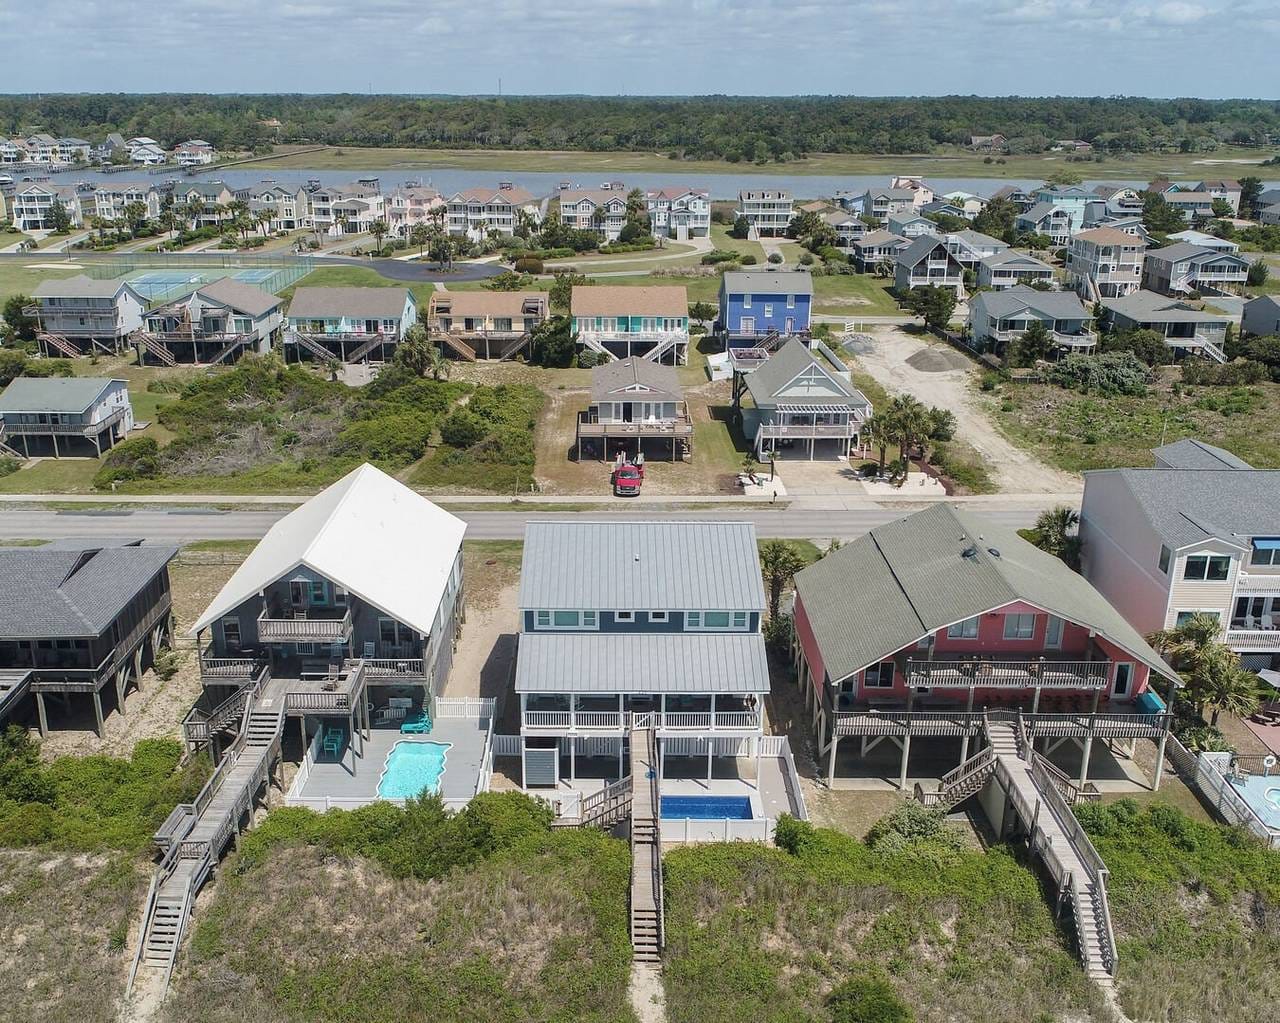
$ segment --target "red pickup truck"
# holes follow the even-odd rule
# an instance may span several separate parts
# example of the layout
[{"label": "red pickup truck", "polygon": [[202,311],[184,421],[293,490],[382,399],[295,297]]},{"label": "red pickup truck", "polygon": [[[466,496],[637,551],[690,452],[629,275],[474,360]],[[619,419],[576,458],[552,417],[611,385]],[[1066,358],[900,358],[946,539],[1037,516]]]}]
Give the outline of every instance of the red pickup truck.
[{"label": "red pickup truck", "polygon": [[615,496],[639,496],[643,479],[643,470],[632,464],[626,464],[613,470],[611,477],[612,490]]}]

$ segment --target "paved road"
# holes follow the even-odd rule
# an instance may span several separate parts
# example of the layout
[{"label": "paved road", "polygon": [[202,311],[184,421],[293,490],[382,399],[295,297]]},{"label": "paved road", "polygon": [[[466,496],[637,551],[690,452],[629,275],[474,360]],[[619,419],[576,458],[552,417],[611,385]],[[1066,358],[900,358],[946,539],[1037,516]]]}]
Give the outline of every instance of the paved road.
[{"label": "paved road", "polygon": [[[256,539],[287,513],[287,509],[219,511],[199,508],[167,509],[54,510],[37,508],[0,510],[0,539],[54,539],[70,537],[141,537],[154,542],[184,543],[204,539]],[[664,511],[645,507],[642,518],[648,521],[745,520],[754,522],[759,536],[822,540],[833,538],[850,539],[918,509],[909,505],[849,509],[801,508],[744,510]],[[468,523],[468,539],[521,539],[527,520],[578,520],[588,513],[520,511],[469,511],[456,513]],[[1038,508],[1028,504],[982,510],[984,515],[1004,525],[1019,528],[1033,524]],[[602,517],[635,514],[602,510],[588,514]]]}]

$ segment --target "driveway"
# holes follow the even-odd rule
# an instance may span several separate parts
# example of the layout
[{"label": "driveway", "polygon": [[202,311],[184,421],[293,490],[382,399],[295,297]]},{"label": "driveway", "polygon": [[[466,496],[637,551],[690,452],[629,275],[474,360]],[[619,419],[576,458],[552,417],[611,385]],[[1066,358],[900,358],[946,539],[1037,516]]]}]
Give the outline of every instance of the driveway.
[{"label": "driveway", "polygon": [[958,435],[979,452],[1003,492],[1064,494],[1080,490],[1080,477],[1057,470],[1043,463],[1005,438],[980,406],[973,390],[979,373],[970,359],[946,344],[933,339],[925,340],[893,327],[877,327],[869,331],[876,341],[855,351],[857,363],[891,393],[909,392],[925,404],[949,408],[957,417]]}]

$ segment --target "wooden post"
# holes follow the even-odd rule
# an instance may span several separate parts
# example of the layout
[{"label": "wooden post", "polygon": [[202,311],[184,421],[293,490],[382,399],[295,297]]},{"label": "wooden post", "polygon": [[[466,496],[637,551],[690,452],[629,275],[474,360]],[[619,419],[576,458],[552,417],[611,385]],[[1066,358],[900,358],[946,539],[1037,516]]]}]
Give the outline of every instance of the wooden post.
[{"label": "wooden post", "polygon": [[828,789],[833,788],[839,737],[833,733],[829,748],[828,779]]},{"label": "wooden post", "polygon": [[907,730],[902,742],[902,754],[900,770],[899,787],[902,791],[906,789],[909,756],[911,741],[911,725],[912,721],[911,714],[914,696],[914,689],[909,686],[907,696]]},{"label": "wooden post", "polygon": [[101,701],[100,690],[96,690],[92,693],[95,715],[96,729],[99,739],[103,738],[104,725]]},{"label": "wooden post", "polygon": [[301,755],[300,762],[305,762],[305,758],[307,753],[307,737],[305,721],[305,714],[299,716],[299,722],[301,749]]},{"label": "wooden post", "polygon": [[51,437],[55,459],[60,458],[59,454],[57,440],[57,433],[55,432],[51,433]]},{"label": "wooden post", "polygon": [[42,738],[48,738],[48,729],[46,705],[43,691],[38,691],[35,693],[37,705],[40,733]]},{"label": "wooden post", "polygon": [[[970,737],[967,730],[970,725],[967,718],[965,726],[966,731],[962,739],[962,745],[960,762],[963,763],[968,759]],[[975,688],[974,686],[969,686],[966,707],[966,714],[972,714]]]},{"label": "wooden post", "polygon": [[1155,772],[1153,790],[1158,792],[1162,778],[1164,758],[1166,743],[1169,732],[1169,725],[1167,717],[1165,728],[1159,739],[1155,767]]},{"label": "wooden post", "polygon": [[116,686],[118,710],[122,715],[126,713],[125,708],[125,701],[126,669],[122,668],[116,671]]}]

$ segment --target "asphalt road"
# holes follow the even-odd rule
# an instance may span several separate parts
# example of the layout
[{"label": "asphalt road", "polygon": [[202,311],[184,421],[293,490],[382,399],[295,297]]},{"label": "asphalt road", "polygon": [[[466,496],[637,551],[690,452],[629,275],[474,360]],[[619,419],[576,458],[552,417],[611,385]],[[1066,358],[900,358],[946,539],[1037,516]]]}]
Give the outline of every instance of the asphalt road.
[{"label": "asphalt road", "polygon": [[[67,510],[21,508],[0,510],[0,540],[31,539],[138,537],[154,542],[180,544],[205,539],[257,539],[290,509],[220,511],[196,508],[171,509]],[[893,506],[846,510],[793,508],[749,510],[663,511],[647,507],[633,512],[607,512],[468,511],[455,513],[468,523],[467,539],[521,539],[528,520],[572,520],[591,517],[632,517],[648,521],[743,520],[754,522],[759,536],[824,541],[831,538],[850,539],[918,509],[913,507]],[[979,514],[1016,529],[1032,525],[1038,510],[1030,505],[1001,508],[983,508]]]}]

